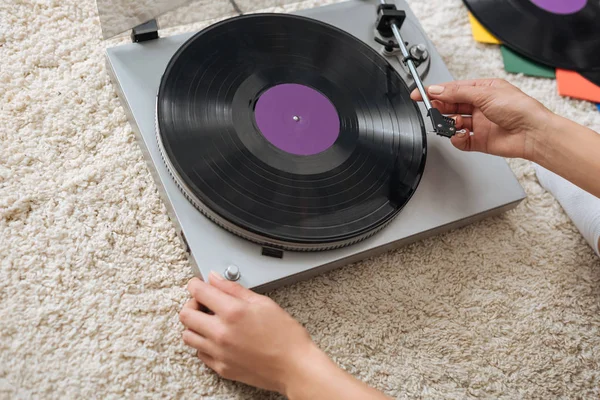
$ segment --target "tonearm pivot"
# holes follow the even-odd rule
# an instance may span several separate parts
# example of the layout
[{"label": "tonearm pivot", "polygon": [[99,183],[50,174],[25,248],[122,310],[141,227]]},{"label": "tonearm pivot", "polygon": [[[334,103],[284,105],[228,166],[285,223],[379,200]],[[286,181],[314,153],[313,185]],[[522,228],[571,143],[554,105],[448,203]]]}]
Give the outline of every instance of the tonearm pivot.
[{"label": "tonearm pivot", "polygon": [[389,38],[394,37],[397,43],[393,44],[388,42],[386,50],[390,51],[394,48],[398,47],[402,55],[401,60],[407,67],[422,97],[427,111],[427,115],[431,120],[434,130],[438,135],[450,138],[456,133],[456,128],[454,119],[444,116],[438,109],[433,107],[424,87],[423,83],[417,71],[416,67],[421,61],[408,51],[407,44],[403,39],[400,32],[400,28],[406,17],[405,12],[397,9],[395,5],[386,3],[385,0],[380,0],[381,3],[378,8],[377,30],[382,37]]}]

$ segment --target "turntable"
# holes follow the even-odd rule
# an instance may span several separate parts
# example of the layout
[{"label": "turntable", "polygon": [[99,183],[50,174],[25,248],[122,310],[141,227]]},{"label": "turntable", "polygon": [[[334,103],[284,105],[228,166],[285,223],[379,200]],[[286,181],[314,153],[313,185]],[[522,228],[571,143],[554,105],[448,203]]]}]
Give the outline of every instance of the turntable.
[{"label": "turntable", "polygon": [[130,29],[132,43],[107,48],[107,66],[170,215],[190,257],[195,274],[205,278],[212,269],[261,293],[506,211],[516,206],[526,196],[504,159],[455,150],[448,138],[455,132],[451,123],[428,104],[416,104],[408,97],[411,89],[452,80],[452,76],[406,3],[400,0],[382,6],[380,2],[352,0],[290,13],[260,13],[232,2],[243,15],[224,19],[200,31],[169,36],[159,35],[155,18],[182,2],[158,3],[136,16],[118,11],[126,8],[106,7],[107,0],[97,0],[105,38]]}]

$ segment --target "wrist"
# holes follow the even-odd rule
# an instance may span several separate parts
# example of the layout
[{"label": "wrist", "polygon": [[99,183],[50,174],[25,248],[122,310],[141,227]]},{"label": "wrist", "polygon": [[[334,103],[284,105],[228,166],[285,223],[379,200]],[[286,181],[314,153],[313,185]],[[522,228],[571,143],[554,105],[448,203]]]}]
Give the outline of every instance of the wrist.
[{"label": "wrist", "polygon": [[282,390],[279,392],[291,400],[308,398],[312,398],[311,391],[318,390],[320,380],[329,376],[333,375],[338,368],[327,356],[324,352],[311,342],[309,347],[304,352],[298,352],[295,358],[286,369],[282,383]]},{"label": "wrist", "polygon": [[564,129],[565,119],[555,114],[548,110],[544,118],[544,123],[540,124],[540,128],[528,131],[526,135],[526,143],[524,155],[524,158],[537,164],[543,164],[548,155],[548,151],[553,147],[552,142],[555,140],[557,133]]}]

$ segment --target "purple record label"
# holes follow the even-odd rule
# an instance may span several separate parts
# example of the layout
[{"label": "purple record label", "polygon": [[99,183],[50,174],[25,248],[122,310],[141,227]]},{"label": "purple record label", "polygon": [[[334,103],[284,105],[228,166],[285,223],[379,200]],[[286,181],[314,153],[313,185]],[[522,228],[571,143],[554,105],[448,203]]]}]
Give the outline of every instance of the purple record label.
[{"label": "purple record label", "polygon": [[258,100],[255,107],[255,120],[260,131],[267,140],[279,149],[292,154],[306,156],[321,153],[333,145],[337,139],[340,131],[340,122],[338,114],[334,106],[329,99],[319,92],[306,86],[297,84],[280,84],[270,88],[263,93]]},{"label": "purple record label", "polygon": [[546,11],[556,14],[572,14],[578,12],[586,6],[588,0],[530,0],[532,3]]}]

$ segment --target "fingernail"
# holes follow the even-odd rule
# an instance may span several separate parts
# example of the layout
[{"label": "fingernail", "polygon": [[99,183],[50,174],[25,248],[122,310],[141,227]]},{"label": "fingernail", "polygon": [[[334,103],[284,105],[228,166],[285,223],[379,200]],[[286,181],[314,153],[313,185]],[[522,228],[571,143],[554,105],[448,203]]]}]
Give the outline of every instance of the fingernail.
[{"label": "fingernail", "polygon": [[210,273],[210,277],[211,277],[217,280],[223,281],[224,279],[223,277],[214,271],[211,271]]},{"label": "fingernail", "polygon": [[466,136],[466,130],[462,129],[464,130],[457,131],[457,135],[456,136],[460,138],[462,138]]},{"label": "fingernail", "polygon": [[430,86],[428,90],[430,94],[438,95],[442,93],[443,92],[445,88],[443,86],[433,85],[431,86]]}]

